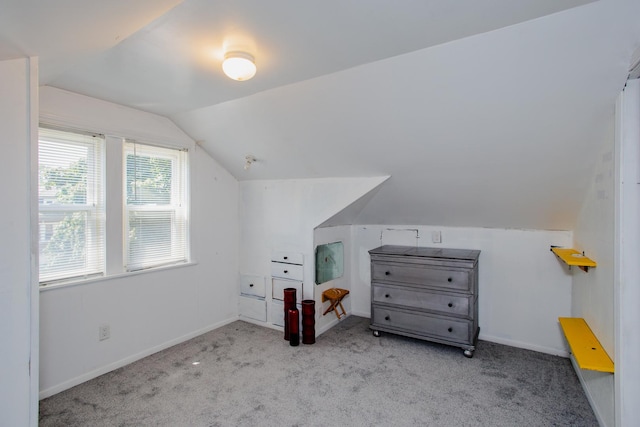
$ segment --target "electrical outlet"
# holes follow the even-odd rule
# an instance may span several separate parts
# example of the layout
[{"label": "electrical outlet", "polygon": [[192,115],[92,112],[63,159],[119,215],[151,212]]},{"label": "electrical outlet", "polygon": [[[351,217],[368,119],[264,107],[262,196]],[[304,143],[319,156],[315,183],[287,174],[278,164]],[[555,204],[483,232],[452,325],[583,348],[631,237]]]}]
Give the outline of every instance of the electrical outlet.
[{"label": "electrical outlet", "polygon": [[102,341],[110,338],[110,326],[108,325],[100,325],[99,328],[99,340]]},{"label": "electrical outlet", "polygon": [[441,243],[441,232],[439,231],[432,231],[432,243]]}]

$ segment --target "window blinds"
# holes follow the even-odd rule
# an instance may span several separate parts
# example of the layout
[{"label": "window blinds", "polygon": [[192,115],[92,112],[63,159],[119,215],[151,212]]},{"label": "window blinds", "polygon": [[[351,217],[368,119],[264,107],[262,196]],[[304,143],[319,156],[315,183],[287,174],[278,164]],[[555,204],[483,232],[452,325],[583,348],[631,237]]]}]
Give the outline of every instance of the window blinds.
[{"label": "window blinds", "polygon": [[125,223],[127,227],[125,235],[125,264],[128,271],[138,270],[168,264],[184,262],[188,259],[188,234],[186,193],[187,173],[187,153],[182,150],[156,147],[131,141],[125,141]]},{"label": "window blinds", "polygon": [[105,245],[105,217],[103,164],[104,160],[104,137],[100,135],[84,134],[44,128],[39,129],[39,184],[38,188],[39,222],[39,268],[41,285],[60,280],[85,277],[104,273]]}]

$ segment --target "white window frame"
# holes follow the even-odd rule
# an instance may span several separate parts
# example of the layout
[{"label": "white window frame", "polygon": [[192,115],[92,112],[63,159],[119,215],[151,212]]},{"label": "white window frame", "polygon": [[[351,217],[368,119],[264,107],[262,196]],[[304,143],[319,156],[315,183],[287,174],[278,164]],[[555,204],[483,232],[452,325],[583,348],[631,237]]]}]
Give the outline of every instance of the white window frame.
[{"label": "white window frame", "polygon": [[[123,164],[123,212],[124,216],[123,223],[125,228],[124,237],[124,267],[126,271],[134,271],[163,266],[188,262],[189,256],[188,193],[188,156],[186,150],[173,148],[163,147],[131,140],[125,140],[124,144],[122,166]],[[171,174],[172,178],[170,203],[161,205],[155,204],[128,204],[126,200],[127,196],[126,182],[127,184],[126,169],[128,155],[146,156],[170,160],[172,169]],[[171,242],[179,242],[169,245],[170,255],[163,257],[140,258],[131,253],[131,227],[129,223],[130,215],[135,212],[150,213],[171,212]]]},{"label": "white window frame", "polygon": [[[39,131],[43,135],[42,139],[46,140],[50,143],[54,143],[84,147],[88,149],[87,165],[86,204],[49,203],[45,204],[40,203],[40,191],[38,197],[39,228],[41,227],[40,214],[51,214],[58,213],[62,215],[79,212],[85,214],[85,238],[86,260],[83,267],[71,268],[63,271],[43,273],[39,265],[40,285],[43,286],[73,280],[79,280],[105,275],[105,198],[104,194],[105,180],[104,172],[105,152],[105,139],[103,135],[67,129],[60,129],[53,126],[41,125]],[[43,230],[39,230],[39,246],[42,246]],[[39,247],[41,254],[40,259],[44,259],[42,252],[43,248]],[[39,138],[38,149],[40,150],[40,136]]]},{"label": "white window frame", "polygon": [[76,133],[98,134],[104,137],[103,150],[103,183],[104,205],[103,216],[105,220],[103,229],[104,237],[103,242],[105,247],[104,256],[104,267],[102,273],[93,276],[87,275],[72,276],[67,275],[59,280],[41,283],[41,289],[89,283],[110,278],[126,276],[164,268],[172,268],[191,264],[190,219],[190,185],[191,151],[185,147],[168,140],[149,141],[145,140],[141,145],[170,149],[180,151],[184,159],[181,168],[178,172],[182,179],[184,187],[180,214],[183,216],[185,224],[184,237],[184,255],[180,260],[144,267],[144,269],[128,269],[126,265],[126,231],[128,227],[126,208],[126,161],[125,146],[126,142],[135,140],[119,135],[115,135],[108,132],[95,132],[80,130],[76,124],[54,120],[50,122],[41,122],[40,127],[49,127]]}]

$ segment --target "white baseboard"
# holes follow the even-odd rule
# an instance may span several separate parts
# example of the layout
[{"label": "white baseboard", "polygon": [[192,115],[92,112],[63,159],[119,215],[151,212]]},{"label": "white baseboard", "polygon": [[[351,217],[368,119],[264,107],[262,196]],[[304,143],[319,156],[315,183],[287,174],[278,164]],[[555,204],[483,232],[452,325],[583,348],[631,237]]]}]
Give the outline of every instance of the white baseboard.
[{"label": "white baseboard", "polygon": [[353,311],[352,314],[359,317],[370,318],[371,316],[370,312],[365,312]]},{"label": "white baseboard", "polygon": [[[319,328],[316,328],[316,337],[320,336],[321,335],[325,332],[332,328],[340,322],[337,318],[335,319],[329,323]],[[348,318],[349,314],[347,314]],[[347,317],[343,317],[343,319],[345,318]]]},{"label": "white baseboard", "polygon": [[501,338],[488,335],[484,335],[481,330],[479,337],[480,340],[488,341],[513,347],[521,348],[534,351],[543,353],[568,358],[569,354],[566,350],[550,347],[541,346],[515,340]]},{"label": "white baseboard", "polygon": [[238,317],[233,317],[203,328],[153,347],[91,371],[51,387],[45,390],[40,390],[39,395],[40,400],[58,393],[90,380],[124,366],[163,350],[191,339],[203,334],[211,331],[238,320]]},{"label": "white baseboard", "polygon": [[264,322],[240,315],[239,320],[259,326],[260,326],[276,330],[282,331],[285,329],[281,326],[275,325],[269,322]]},{"label": "white baseboard", "polygon": [[591,392],[589,387],[587,387],[586,381],[583,375],[582,369],[578,365],[572,354],[569,358],[577,375],[589,403],[600,426],[603,427],[614,427],[612,426],[608,426],[605,421],[595,402],[594,398]]}]

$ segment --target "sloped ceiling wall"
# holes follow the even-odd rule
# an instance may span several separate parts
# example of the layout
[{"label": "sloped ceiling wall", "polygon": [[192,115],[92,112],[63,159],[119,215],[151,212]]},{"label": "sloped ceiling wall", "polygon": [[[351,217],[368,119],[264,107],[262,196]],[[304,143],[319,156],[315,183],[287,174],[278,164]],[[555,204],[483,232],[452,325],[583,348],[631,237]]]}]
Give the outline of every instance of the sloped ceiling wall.
[{"label": "sloped ceiling wall", "polygon": [[[0,58],[39,55],[41,83],[170,117],[239,180],[392,176],[373,197],[338,218],[353,223],[400,224],[550,229],[573,229],[601,145],[613,137],[614,100],[625,82],[633,50],[640,45],[639,0],[543,0],[484,0],[407,2],[402,8],[383,0],[372,1],[365,10],[358,0],[310,3],[285,0],[217,2],[205,0],[142,0],[138,1],[60,0],[50,7],[35,0],[7,0],[0,9]],[[224,77],[220,70],[221,43],[229,30],[251,33],[259,44],[259,76],[240,84]],[[243,170],[246,154],[259,159],[250,170]]]},{"label": "sloped ceiling wall", "polygon": [[[176,123],[215,155],[239,179],[280,179],[352,176],[392,176],[361,211],[349,222],[367,224],[402,224],[547,229],[573,229],[600,146],[613,137],[614,99],[624,85],[633,48],[640,39],[640,29],[632,24],[630,16],[640,16],[639,2],[602,1],[510,27],[456,41],[174,116]],[[258,160],[249,171],[242,170],[246,154],[254,155]]]}]

